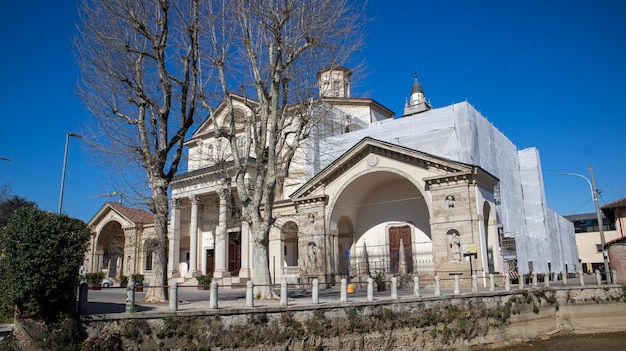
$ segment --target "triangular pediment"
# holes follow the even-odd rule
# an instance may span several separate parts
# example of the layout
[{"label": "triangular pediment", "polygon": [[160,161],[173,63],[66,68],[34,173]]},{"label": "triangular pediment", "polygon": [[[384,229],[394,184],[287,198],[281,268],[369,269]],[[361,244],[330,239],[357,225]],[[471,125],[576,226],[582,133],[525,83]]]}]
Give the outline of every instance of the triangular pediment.
[{"label": "triangular pediment", "polygon": [[[207,118],[191,136],[192,140],[206,136],[213,136],[215,129],[213,122],[214,119],[220,128],[227,128],[230,120],[228,114],[228,105],[226,100],[224,98],[212,112],[215,118]],[[243,119],[251,117],[254,109],[258,106],[258,102],[254,100],[235,94],[230,94],[230,101],[232,102],[235,113],[236,119]]]},{"label": "triangular pediment", "polygon": [[429,184],[438,184],[479,176],[490,183],[496,184],[498,179],[476,166],[454,161],[405,147],[372,138],[366,137],[343,154],[307,182],[290,196],[294,201],[316,195],[316,190],[327,186],[366,159],[370,167],[375,167],[378,162],[378,158],[387,158],[427,170],[430,176],[422,179]]},{"label": "triangular pediment", "polygon": [[123,227],[128,226],[135,226],[139,224],[144,224],[153,223],[154,219],[153,215],[145,210],[130,208],[119,203],[107,202],[100,209],[92,218],[88,223],[89,226],[94,228],[100,225],[104,221],[108,221],[111,219],[118,221]]}]

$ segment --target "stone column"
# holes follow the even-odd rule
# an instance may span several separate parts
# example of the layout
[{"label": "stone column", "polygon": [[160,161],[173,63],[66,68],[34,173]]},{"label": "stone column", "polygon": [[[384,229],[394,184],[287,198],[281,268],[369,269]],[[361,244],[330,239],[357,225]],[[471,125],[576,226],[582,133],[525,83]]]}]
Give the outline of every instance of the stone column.
[{"label": "stone column", "polygon": [[189,269],[187,275],[189,278],[194,277],[198,270],[197,261],[198,263],[197,256],[198,239],[197,230],[197,223],[198,203],[198,199],[197,195],[192,195],[191,199],[191,214],[189,230],[190,238],[190,252]]},{"label": "stone column", "polygon": [[249,242],[250,233],[249,226],[247,222],[242,222],[241,225],[241,267],[239,273],[240,279],[251,279],[250,264],[249,266],[250,253],[249,249],[250,241]]},{"label": "stone column", "polygon": [[218,225],[216,229],[215,248],[215,267],[214,278],[220,278],[228,276],[227,265],[227,248],[228,250],[227,241],[226,225],[227,215],[227,192],[225,188],[219,191],[220,202],[219,200],[219,218]]},{"label": "stone column", "polygon": [[169,240],[168,263],[168,269],[169,273],[168,275],[170,278],[179,277],[180,273],[178,270],[180,257],[179,258],[180,242],[180,210],[178,207],[178,199],[172,198],[170,208],[171,213],[170,220],[170,227],[168,235]]}]

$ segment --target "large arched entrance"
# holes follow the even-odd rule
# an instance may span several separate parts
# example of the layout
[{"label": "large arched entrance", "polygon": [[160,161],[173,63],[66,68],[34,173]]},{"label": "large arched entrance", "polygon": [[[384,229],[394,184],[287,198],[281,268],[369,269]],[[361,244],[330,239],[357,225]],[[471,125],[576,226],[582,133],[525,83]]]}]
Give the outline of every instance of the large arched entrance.
[{"label": "large arched entrance", "polygon": [[501,262],[499,262],[499,250],[498,241],[496,235],[497,231],[495,217],[492,213],[492,208],[486,200],[483,205],[483,221],[482,225],[484,232],[483,238],[484,242],[484,250],[482,259],[483,259],[487,266],[486,268],[488,272],[493,273],[501,269]]},{"label": "large arched entrance", "polygon": [[124,250],[125,240],[124,233],[119,222],[115,221],[112,221],[104,225],[98,236],[95,253],[93,271],[96,272],[101,271],[105,273],[105,276],[115,278],[123,273],[124,266]]},{"label": "large arched entrance", "polygon": [[[422,190],[404,175],[392,170],[380,170],[365,174],[353,180],[340,193],[333,205],[330,220],[330,229],[337,237],[335,273],[344,277],[349,266],[350,275],[372,274],[376,272],[395,273],[416,273],[432,271],[432,243],[429,220],[430,212]],[[349,249],[350,255],[345,255]]]}]

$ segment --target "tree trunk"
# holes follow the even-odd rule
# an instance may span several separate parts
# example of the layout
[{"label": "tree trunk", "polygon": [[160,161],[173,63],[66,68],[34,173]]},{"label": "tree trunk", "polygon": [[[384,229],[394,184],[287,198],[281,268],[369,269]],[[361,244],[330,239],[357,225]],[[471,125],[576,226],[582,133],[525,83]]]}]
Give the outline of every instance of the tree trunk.
[{"label": "tree trunk", "polygon": [[[258,226],[253,226],[252,259],[254,291],[254,295],[256,299],[274,299],[277,297],[274,290],[273,283],[275,284],[275,277],[270,273],[268,246],[268,233],[261,234],[262,229]],[[280,268],[281,264],[278,264],[278,268]]]},{"label": "tree trunk", "polygon": [[[154,278],[151,282],[144,301],[152,303],[162,303],[167,302],[168,298],[167,264],[168,256],[168,230],[167,226],[169,206],[168,201],[167,186],[156,186],[154,188],[152,201],[154,213],[155,232],[153,240],[156,245],[152,248],[153,264],[153,272]],[[164,180],[160,179],[158,183],[166,183]]]}]

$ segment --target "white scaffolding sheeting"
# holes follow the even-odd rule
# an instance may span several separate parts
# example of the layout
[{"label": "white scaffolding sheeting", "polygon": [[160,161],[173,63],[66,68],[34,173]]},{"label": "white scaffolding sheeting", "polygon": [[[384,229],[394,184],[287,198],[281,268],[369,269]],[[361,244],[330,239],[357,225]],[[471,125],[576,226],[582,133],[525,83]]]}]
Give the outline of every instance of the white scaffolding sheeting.
[{"label": "white scaffolding sheeting", "polygon": [[[501,220],[504,230],[504,236],[516,238],[518,266],[521,273],[529,273],[528,262],[532,262],[534,271],[538,273],[547,273],[549,261],[553,272],[561,271],[567,262],[570,273],[577,269],[578,258],[572,224],[546,206],[545,195],[538,151],[534,148],[518,151],[515,145],[466,101],[403,118],[378,122],[366,128],[326,139],[319,142],[319,167],[324,168],[366,136],[452,160],[479,166],[499,178],[501,195]],[[316,173],[319,169],[315,171],[309,170],[308,174]]]}]

